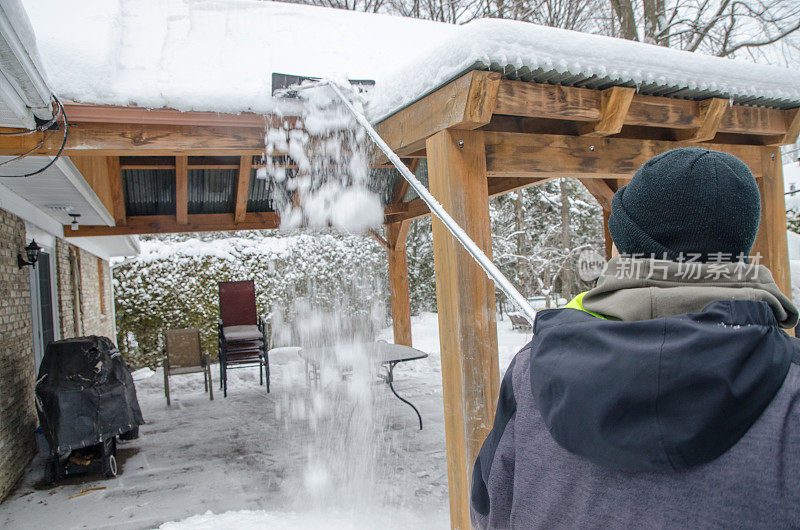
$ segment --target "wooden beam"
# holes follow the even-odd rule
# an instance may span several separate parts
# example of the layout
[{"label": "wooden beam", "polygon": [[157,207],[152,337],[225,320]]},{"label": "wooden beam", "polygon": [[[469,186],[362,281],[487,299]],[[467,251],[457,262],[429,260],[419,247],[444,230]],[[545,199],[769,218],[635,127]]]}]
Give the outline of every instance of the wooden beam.
[{"label": "wooden beam", "polygon": [[612,87],[602,91],[600,98],[600,119],[594,125],[590,125],[583,133],[584,136],[606,136],[618,134],[621,131],[630,106],[636,91],[635,88],[627,87]]},{"label": "wooden beam", "polygon": [[278,214],[273,212],[248,212],[245,219],[242,223],[234,223],[234,213],[212,214],[190,214],[186,224],[179,224],[174,215],[136,216],[128,217],[126,225],[113,227],[101,226],[81,225],[77,231],[72,231],[69,226],[64,226],[64,237],[82,237],[151,234],[245,230],[252,230],[275,229],[279,227],[280,220]]},{"label": "wooden beam", "polygon": [[722,98],[713,98],[699,102],[700,119],[700,124],[698,128],[693,131],[683,131],[676,133],[676,139],[691,142],[704,142],[713,140],[719,130],[722,119],[725,114],[730,108],[730,101]]},{"label": "wooden beam", "polygon": [[387,251],[390,287],[390,298],[394,343],[408,346],[412,346],[411,320],[411,309],[406,246],[407,236],[411,221],[407,220],[389,224],[386,228],[387,240]]},{"label": "wooden beam", "polygon": [[461,129],[475,129],[490,122],[495,103],[501,74],[494,72],[472,71],[391,116],[386,118],[376,125],[376,130],[392,149],[402,156],[424,148],[426,139],[437,132],[448,128]]},{"label": "wooden beam", "polygon": [[240,156],[237,180],[237,185],[234,220],[237,223],[243,222],[246,218],[248,197],[251,177],[252,156],[248,155]]},{"label": "wooden beam", "polygon": [[82,103],[64,103],[65,112],[70,124],[79,123],[111,123],[165,125],[219,126],[228,127],[251,127],[260,129],[288,122],[293,125],[298,118],[289,116],[264,115],[251,113],[229,114],[212,112],[180,111],[173,109],[150,109],[138,107],[132,107],[88,104]]},{"label": "wooden beam", "polygon": [[111,176],[109,172],[110,168],[107,158],[101,157],[75,156],[71,156],[70,159],[83,176],[86,181],[98,197],[103,205],[110,214],[114,216],[114,205],[111,187]]},{"label": "wooden beam", "polygon": [[175,156],[175,190],[176,220],[178,224],[187,224],[188,220],[188,157],[184,156]]},{"label": "wooden beam", "polygon": [[105,158],[108,166],[109,184],[113,207],[113,214],[116,226],[126,225],[127,216],[124,193],[124,186],[119,157],[114,156],[110,156]]},{"label": "wooden beam", "polygon": [[[149,156],[201,155],[234,156],[249,154],[254,155],[264,154],[263,129],[252,127],[208,127],[173,125],[142,125],[98,123],[80,123],[70,127],[65,150],[67,154],[114,156],[136,155]],[[20,154],[36,147],[46,133],[37,133],[24,136],[0,137],[0,155]],[[50,155],[57,153],[62,141],[60,134],[51,134],[40,148],[35,149],[31,154]]]},{"label": "wooden beam", "polygon": [[752,253],[760,256],[760,263],[769,268],[778,286],[785,295],[791,298],[791,281],[788,254],[787,233],[787,227],[781,156],[779,147],[764,147],[762,151],[762,165],[759,169],[763,177],[758,182],[761,198],[761,217],[758,232]]},{"label": "wooden beam", "polygon": [[[434,256],[440,336],[451,524],[452,528],[470,529],[469,502],[470,473],[481,446],[492,425],[499,389],[499,377],[494,285],[438,219],[433,218]],[[430,191],[483,251],[491,258],[491,236],[483,132],[477,131],[444,130],[428,139],[427,145]]]},{"label": "wooden beam", "polygon": [[422,199],[417,198],[410,201],[387,206],[385,209],[387,211],[385,223],[388,224],[402,220],[411,220],[429,215],[430,211]]},{"label": "wooden beam", "polygon": [[[502,80],[499,86],[494,114],[587,122],[598,122],[602,117],[602,92],[598,90],[518,81]],[[700,102],[674,98],[636,94],[632,100],[624,120],[624,125],[693,130],[702,125]],[[735,105],[727,111],[719,123],[719,132],[768,136],[785,134],[787,130],[785,111],[778,109]]]},{"label": "wooden beam", "polygon": [[[485,131],[485,137],[488,173],[489,177],[527,177],[630,178],[637,169],[655,155],[677,147],[695,145],[690,143],[649,140],[637,140],[613,137],[603,138],[590,138],[560,135],[510,133]],[[760,167],[762,147],[757,146],[709,144],[704,147],[730,153],[740,158],[751,168]]]}]

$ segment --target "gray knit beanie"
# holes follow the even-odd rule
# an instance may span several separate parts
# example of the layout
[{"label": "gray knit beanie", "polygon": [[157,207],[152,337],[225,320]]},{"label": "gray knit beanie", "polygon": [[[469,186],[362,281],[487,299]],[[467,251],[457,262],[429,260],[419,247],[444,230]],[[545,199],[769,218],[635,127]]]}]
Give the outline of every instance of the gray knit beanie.
[{"label": "gray knit beanie", "polygon": [[609,227],[612,238],[621,254],[652,256],[676,261],[698,255],[701,262],[719,258],[720,252],[723,259],[739,260],[750,253],[757,233],[761,208],[759,191],[752,173],[741,160],[730,154],[699,148],[679,148],[657,155],[644,164],[635,174],[629,184],[620,188],[613,196]]}]

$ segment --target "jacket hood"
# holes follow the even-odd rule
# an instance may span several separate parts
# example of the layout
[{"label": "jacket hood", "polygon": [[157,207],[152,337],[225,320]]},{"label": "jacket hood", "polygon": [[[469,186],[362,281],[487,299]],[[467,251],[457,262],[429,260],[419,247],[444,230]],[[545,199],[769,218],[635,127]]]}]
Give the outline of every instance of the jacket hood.
[{"label": "jacket hood", "polygon": [[711,303],[700,312],[629,322],[599,319],[575,308],[539,311],[530,348],[532,389],[535,402],[554,439],[565,449],[606,467],[629,471],[682,470],[714,460],[737,442],[760,416],[784,382],[795,349],[794,340],[781,330],[773,308],[767,301],[727,300]]},{"label": "jacket hood", "polygon": [[627,321],[643,320],[681,314],[699,312],[712,302],[723,300],[747,300],[764,301],[769,305],[781,327],[792,328],[798,323],[798,309],[778,288],[768,268],[762,265],[737,262],[730,263],[718,262],[707,263],[627,258],[613,258],[607,264],[595,287],[584,295],[582,302],[585,309],[615,319]]}]

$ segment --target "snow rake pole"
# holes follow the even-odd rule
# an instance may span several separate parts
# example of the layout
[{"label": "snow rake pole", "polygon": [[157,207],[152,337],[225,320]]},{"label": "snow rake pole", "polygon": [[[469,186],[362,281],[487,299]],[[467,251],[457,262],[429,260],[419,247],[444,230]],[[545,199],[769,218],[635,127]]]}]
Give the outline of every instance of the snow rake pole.
[{"label": "snow rake pole", "polygon": [[423,201],[427,204],[431,212],[435,214],[464,248],[482,268],[490,279],[509,297],[532,325],[535,319],[535,310],[520,293],[434,197],[421,183],[380,136],[361,112],[357,110],[341,89],[336,83],[329,81],[322,81],[318,86],[325,84],[329,85],[358,122],[366,131],[373,141],[395,167]]}]

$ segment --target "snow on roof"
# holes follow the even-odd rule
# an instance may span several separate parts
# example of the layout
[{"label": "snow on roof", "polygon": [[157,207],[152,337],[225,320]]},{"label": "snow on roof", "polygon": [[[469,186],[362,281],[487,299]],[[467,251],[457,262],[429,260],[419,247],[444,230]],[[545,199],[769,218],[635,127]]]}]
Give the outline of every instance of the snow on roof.
[{"label": "snow on roof", "polygon": [[737,102],[790,108],[800,105],[800,73],[786,69],[689,53],[650,45],[507,20],[480,20],[461,26],[384,15],[253,0],[83,0],[77,3],[60,0],[25,0],[52,88],[63,98],[90,103],[223,112],[268,112],[276,108],[270,88],[271,73],[375,79],[377,84],[370,98],[370,115],[375,119],[385,117],[475,67],[500,71],[512,78],[600,88],[615,85],[637,86],[641,92],[699,99],[715,96],[731,97]]},{"label": "snow on roof", "polygon": [[501,72],[511,78],[593,88],[605,88],[616,85],[636,86],[640,93],[697,99],[713,97],[730,97],[737,103],[790,108],[800,106],[800,71],[721,58],[620,39],[509,20],[481,19],[462,26],[445,41],[436,45],[381,80],[377,87],[371,112],[374,117],[383,118],[471,69],[489,69]]},{"label": "snow on roof", "polygon": [[74,3],[61,0],[23,0],[36,33],[39,48],[53,90],[64,99],[88,103],[235,113],[244,111],[269,112],[275,107],[271,95],[272,72],[308,76],[344,76],[361,79],[377,79],[404,62],[415,49],[441,41],[456,26],[386,15],[378,15],[284,3],[243,0],[83,0]]}]

